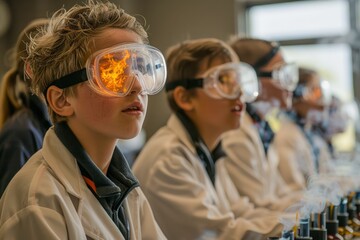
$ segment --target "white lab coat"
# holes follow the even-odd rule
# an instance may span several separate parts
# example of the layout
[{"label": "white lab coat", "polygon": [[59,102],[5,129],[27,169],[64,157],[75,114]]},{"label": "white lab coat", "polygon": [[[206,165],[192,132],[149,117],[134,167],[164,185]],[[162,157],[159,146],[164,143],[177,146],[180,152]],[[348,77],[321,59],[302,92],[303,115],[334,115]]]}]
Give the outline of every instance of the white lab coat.
[{"label": "white lab coat", "polygon": [[[19,239],[71,239],[75,240],[86,239],[125,239],[120,231],[87,186],[82,177],[76,161],[72,155],[59,140],[52,127],[46,134],[44,139],[43,148],[34,155],[30,159],[11,181],[0,200],[0,239],[12,240]],[[124,201],[125,211],[130,223],[131,239],[165,239],[153,216],[151,209],[141,189],[137,187],[127,195]]]},{"label": "white lab coat", "polygon": [[292,191],[282,178],[278,171],[278,156],[272,143],[270,146],[266,155],[260,136],[256,127],[253,123],[249,114],[245,113],[241,121],[240,128],[224,133],[222,139],[222,144],[224,152],[226,153],[225,166],[240,195],[249,197],[254,204],[259,207],[263,207],[275,210],[283,210],[291,205],[300,200],[301,196],[300,192]]},{"label": "white lab coat", "polygon": [[242,198],[234,191],[234,187],[223,166],[221,159],[216,163],[216,176],[215,189],[203,165],[198,158],[196,151],[186,131],[176,116],[172,114],[166,126],[157,131],[147,143],[134,163],[133,172],[139,180],[142,188],[151,205],[156,219],[164,233],[171,240],[184,239],[246,239],[250,240],[265,239],[269,236],[278,235],[282,228],[278,221],[279,214],[263,209],[256,209],[246,198]]},{"label": "white lab coat", "polygon": [[299,126],[295,124],[292,120],[288,119],[284,119],[281,123],[280,128],[277,133],[274,140],[274,145],[279,155],[279,171],[285,181],[295,187],[304,189],[307,185],[307,180],[308,182],[310,176],[316,175],[316,170],[314,162],[314,157],[311,146],[309,142],[304,133]]}]

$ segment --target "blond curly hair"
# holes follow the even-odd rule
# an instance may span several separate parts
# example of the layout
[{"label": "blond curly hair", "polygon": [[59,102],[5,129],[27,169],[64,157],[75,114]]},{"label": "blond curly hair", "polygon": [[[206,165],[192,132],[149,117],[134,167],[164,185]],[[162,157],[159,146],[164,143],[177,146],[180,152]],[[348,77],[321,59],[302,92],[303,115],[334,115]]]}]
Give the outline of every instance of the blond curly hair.
[{"label": "blond curly hair", "polygon": [[[28,56],[27,61],[30,70],[32,91],[39,96],[42,96],[44,91],[51,82],[84,67],[87,59],[92,54],[92,40],[106,29],[113,28],[124,29],[132,31],[139,35],[144,43],[148,43],[148,36],[142,24],[134,17],[112,3],[108,2],[98,2],[90,0],[83,5],[76,5],[68,10],[63,8],[55,12],[51,18],[48,26],[42,29],[38,35],[34,37],[28,47]],[[64,118],[58,115],[49,107],[49,114],[52,121],[54,123],[64,120]],[[64,89],[64,95],[75,94],[74,87]]]}]

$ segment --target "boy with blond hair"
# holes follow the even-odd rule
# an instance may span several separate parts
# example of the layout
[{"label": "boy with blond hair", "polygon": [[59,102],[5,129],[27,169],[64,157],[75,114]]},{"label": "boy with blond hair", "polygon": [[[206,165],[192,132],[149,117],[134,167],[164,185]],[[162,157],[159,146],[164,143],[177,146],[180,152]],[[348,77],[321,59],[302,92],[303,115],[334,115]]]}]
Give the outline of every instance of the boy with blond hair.
[{"label": "boy with blond hair", "polygon": [[35,154],[10,182],[0,201],[0,239],[161,239],[165,238],[158,226],[148,203],[122,154],[116,147],[117,139],[128,139],[137,135],[142,127],[147,107],[147,95],[157,93],[164,85],[166,73],[165,61],[159,50],[146,44],[147,34],[139,22],[133,17],[109,2],[102,3],[91,1],[83,5],[76,5],[67,11],[63,9],[56,12],[51,19],[48,27],[41,32],[31,43],[28,49],[27,70],[32,79],[32,88],[37,95],[45,97],[53,125],[45,135],[43,148]]}]

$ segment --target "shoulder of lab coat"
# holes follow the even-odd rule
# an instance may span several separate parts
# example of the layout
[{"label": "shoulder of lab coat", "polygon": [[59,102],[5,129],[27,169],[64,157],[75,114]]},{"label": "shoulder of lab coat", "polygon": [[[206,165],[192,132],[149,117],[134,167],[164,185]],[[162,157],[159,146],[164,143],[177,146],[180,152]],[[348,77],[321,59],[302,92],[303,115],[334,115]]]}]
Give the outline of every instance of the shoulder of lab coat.
[{"label": "shoulder of lab coat", "polygon": [[280,128],[276,134],[274,141],[274,145],[278,153],[279,157],[279,171],[285,182],[299,189],[305,189],[308,178],[315,173],[315,168],[313,156],[312,152],[311,147],[305,135],[301,129],[292,121],[287,119],[282,121]]},{"label": "shoulder of lab coat", "polygon": [[[0,201],[0,239],[118,239],[124,239],[120,231],[84,182],[77,164],[76,160],[60,141],[52,128],[45,135],[43,148],[34,155],[18,173],[10,183]],[[147,201],[140,188],[137,187],[130,192],[124,201],[126,211],[129,219],[132,239],[150,238],[157,239],[165,239],[153,216],[152,212]]]}]

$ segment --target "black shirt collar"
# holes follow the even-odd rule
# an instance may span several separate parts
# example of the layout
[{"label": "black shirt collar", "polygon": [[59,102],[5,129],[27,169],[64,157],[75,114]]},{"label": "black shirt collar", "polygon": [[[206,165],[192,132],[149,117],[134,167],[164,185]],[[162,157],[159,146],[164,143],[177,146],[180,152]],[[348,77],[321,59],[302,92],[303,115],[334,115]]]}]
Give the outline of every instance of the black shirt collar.
[{"label": "black shirt collar", "polygon": [[262,119],[256,111],[256,110],[251,104],[247,104],[246,106],[246,110],[249,115],[253,121],[258,131],[261,141],[262,141],[264,150],[267,155],[270,145],[274,138],[275,134],[272,129],[269,123],[264,119]]},{"label": "black shirt collar", "polygon": [[196,151],[200,161],[201,161],[212,183],[215,184],[215,163],[213,157],[210,152],[200,135],[195,125],[187,115],[182,111],[178,111],[176,114],[178,118],[184,127],[188,134],[189,134]]},{"label": "black shirt collar", "polygon": [[83,176],[91,181],[94,185],[93,192],[100,198],[121,194],[123,199],[127,193],[133,188],[139,185],[138,181],[132,173],[130,168],[125,158],[118,148],[115,148],[109,168],[107,176],[96,166],[69,127],[66,122],[62,122],[55,124],[55,131],[60,140],[73,155],[76,159]]},{"label": "black shirt collar", "polygon": [[55,124],[55,132],[61,141],[65,146],[73,155],[75,157],[84,180],[95,196],[126,239],[130,239],[130,225],[123,206],[123,201],[133,188],[139,186],[138,180],[135,178],[130,169],[125,158],[118,148],[115,147],[111,162],[109,166],[107,175],[104,175],[102,171],[96,166],[69,127],[66,122],[62,122]]}]

